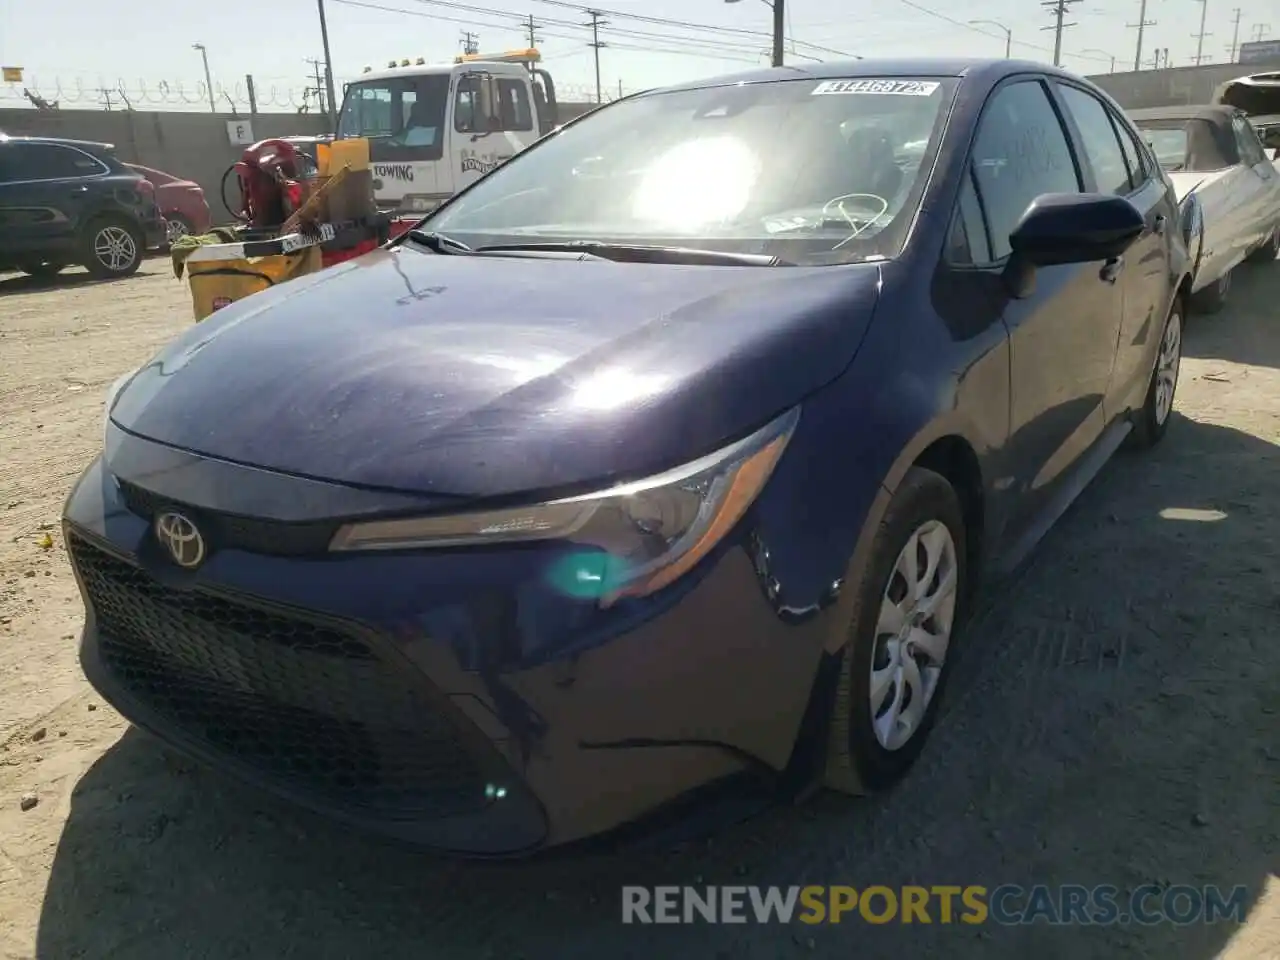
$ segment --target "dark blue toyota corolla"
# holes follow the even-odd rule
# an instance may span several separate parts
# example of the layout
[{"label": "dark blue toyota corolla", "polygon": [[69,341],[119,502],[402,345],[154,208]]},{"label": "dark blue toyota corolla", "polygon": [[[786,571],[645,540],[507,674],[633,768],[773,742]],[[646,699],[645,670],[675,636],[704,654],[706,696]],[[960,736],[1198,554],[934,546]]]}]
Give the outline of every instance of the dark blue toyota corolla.
[{"label": "dark blue toyota corolla", "polygon": [[1165,434],[1176,388],[1188,270],[1172,187],[1116,103],[1087,82],[1048,67],[1021,62],[859,61],[763,71],[629,97],[554,132],[460,194],[388,249],[232,305],[194,327],[111,391],[104,448],[66,504],[65,536],[88,612],[81,657],[90,681],[128,718],[186,752],[333,816],[424,845],[481,855],[513,855],[607,830],[742,775],[794,794],[821,782],[849,793],[886,787],[903,775],[924,746],[976,584],[1016,564],[1124,439],[1149,446]]}]

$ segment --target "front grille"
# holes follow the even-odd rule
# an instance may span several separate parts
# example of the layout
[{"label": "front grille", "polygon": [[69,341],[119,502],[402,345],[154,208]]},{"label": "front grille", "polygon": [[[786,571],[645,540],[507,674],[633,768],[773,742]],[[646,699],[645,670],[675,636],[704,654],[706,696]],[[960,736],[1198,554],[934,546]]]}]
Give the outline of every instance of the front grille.
[{"label": "front grille", "polygon": [[140,569],[71,534],[67,543],[97,620],[99,653],[104,666],[127,693],[165,722],[227,757],[249,765],[289,790],[305,792],[327,805],[399,819],[435,817],[478,810],[484,803],[484,777],[459,740],[456,728],[436,710],[404,670],[386,662],[357,634],[293,614],[283,615],[200,589],[180,590],[165,586]]},{"label": "front grille", "polygon": [[212,549],[236,549],[268,555],[292,556],[325,554],[339,524],[329,521],[295,523],[246,517],[204,510],[160,495],[127,481],[117,480],[122,500],[131,512],[150,521],[165,510],[176,510],[197,520]]}]

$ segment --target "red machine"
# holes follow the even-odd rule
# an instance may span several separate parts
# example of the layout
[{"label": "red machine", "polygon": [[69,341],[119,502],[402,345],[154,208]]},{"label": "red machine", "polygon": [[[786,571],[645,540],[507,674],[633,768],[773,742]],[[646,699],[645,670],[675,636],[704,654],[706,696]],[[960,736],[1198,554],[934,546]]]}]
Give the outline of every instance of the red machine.
[{"label": "red machine", "polygon": [[305,176],[304,165],[310,159],[299,153],[293,145],[281,139],[267,139],[254,144],[245,150],[241,158],[227,173],[236,172],[240,190],[240,201],[238,205],[226,204],[234,214],[252,228],[263,229],[278,227],[302,204],[302,187],[299,181]]}]

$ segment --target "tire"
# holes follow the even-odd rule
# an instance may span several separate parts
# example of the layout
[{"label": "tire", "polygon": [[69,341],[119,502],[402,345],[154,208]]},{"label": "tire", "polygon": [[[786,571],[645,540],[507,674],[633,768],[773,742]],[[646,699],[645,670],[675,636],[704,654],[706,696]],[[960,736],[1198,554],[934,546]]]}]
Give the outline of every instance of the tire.
[{"label": "tire", "polygon": [[45,279],[54,277],[67,265],[62,262],[41,261],[37,262],[20,264],[19,269],[24,273],[36,278]]},{"label": "tire", "polygon": [[1228,271],[1213,284],[1205,288],[1194,295],[1193,302],[1198,312],[1209,314],[1216,314],[1223,309],[1228,299],[1232,281],[1232,275],[1234,271]]},{"label": "tire", "polygon": [[95,219],[87,226],[82,241],[82,263],[91,275],[98,279],[115,279],[129,276],[137,272],[145,253],[145,240],[137,225],[123,218],[107,216]]},{"label": "tire", "polygon": [[1183,327],[1183,305],[1179,297],[1175,302],[1163,330],[1143,407],[1137,412],[1131,437],[1134,446],[1143,449],[1155,446],[1164,436],[1168,429],[1180,371]]},{"label": "tire", "polygon": [[[948,481],[930,470],[912,467],[896,491],[875,536],[868,565],[855,591],[847,645],[842,660],[829,730],[825,786],[845,793],[860,794],[886,789],[903,777],[917,758],[933,724],[954,656],[956,634],[963,621],[968,584],[966,533],[959,499]],[[923,638],[930,623],[947,639],[938,651],[942,659],[923,672],[915,656],[892,663],[904,648],[881,629],[901,619],[898,614],[882,618],[882,608],[897,599],[912,603],[898,562],[910,545],[921,549],[932,543],[939,550],[934,584],[949,573],[950,593],[926,591],[925,596],[947,597],[935,615],[921,620],[902,620],[913,643]],[[901,705],[913,718],[907,732],[889,723],[887,713],[910,689],[912,696]],[[881,675],[889,674],[882,695],[878,724],[873,718],[871,698],[873,664]],[[903,665],[917,677],[917,686],[902,682]]]},{"label": "tire", "polygon": [[176,211],[163,214],[166,228],[166,244],[171,245],[179,238],[193,233],[193,225],[189,219]]},{"label": "tire", "polygon": [[1280,227],[1275,227],[1268,242],[1254,251],[1246,258],[1246,262],[1253,263],[1269,263],[1275,261],[1280,254]]}]

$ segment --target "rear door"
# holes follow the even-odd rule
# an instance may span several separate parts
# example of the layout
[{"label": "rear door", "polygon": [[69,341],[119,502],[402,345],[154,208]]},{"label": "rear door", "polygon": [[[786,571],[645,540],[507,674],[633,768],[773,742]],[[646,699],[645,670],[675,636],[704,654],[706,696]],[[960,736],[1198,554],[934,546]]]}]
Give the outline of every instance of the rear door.
[{"label": "rear door", "polygon": [[106,165],[89,154],[69,145],[12,141],[4,145],[4,178],[0,188],[0,231],[6,245],[20,252],[31,253],[68,248],[73,244],[83,222],[92,211],[94,182],[110,173]]},{"label": "rear door", "polygon": [[[1002,311],[1010,342],[1010,436],[1002,475],[1012,478],[1017,508],[1006,536],[1013,539],[1038,518],[1049,503],[1068,470],[1099,437],[1105,425],[1104,404],[1119,333],[1122,304],[1121,288],[1103,262],[1044,267],[1037,270],[1033,292],[1023,299],[1003,298]],[[973,180],[990,240],[992,266],[998,271],[1010,256],[1009,236],[1032,200],[1045,193],[1080,193],[1081,172],[1057,106],[1043,77],[1017,77],[1000,85],[989,98],[978,124],[972,151]]]},{"label": "rear door", "polygon": [[1144,389],[1150,373],[1150,347],[1162,332],[1171,290],[1169,270],[1172,243],[1177,230],[1177,209],[1168,196],[1167,188],[1129,124],[1092,92],[1069,83],[1054,83],[1087,165],[1086,184],[1096,192],[1126,197],[1145,216],[1146,230],[1122,256],[1119,266],[1119,283],[1122,293],[1122,318],[1115,347],[1115,361],[1107,393],[1107,420],[1126,411],[1136,390]]}]

